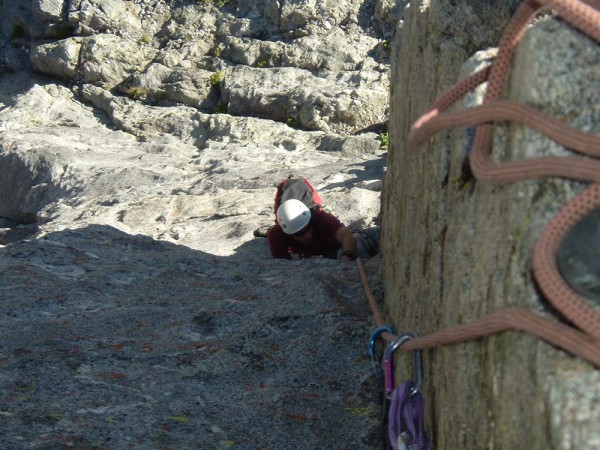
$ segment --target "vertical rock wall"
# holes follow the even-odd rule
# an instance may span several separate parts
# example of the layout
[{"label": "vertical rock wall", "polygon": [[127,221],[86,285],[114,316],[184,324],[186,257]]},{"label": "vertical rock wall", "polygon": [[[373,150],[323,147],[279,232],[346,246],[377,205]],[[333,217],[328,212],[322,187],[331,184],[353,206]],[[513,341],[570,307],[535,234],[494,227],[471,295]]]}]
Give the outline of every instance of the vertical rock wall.
[{"label": "vertical rock wall", "polygon": [[[415,331],[421,335],[475,319],[507,306],[524,306],[554,320],[554,312],[539,294],[531,275],[532,249],[541,230],[558,209],[582,188],[582,184],[553,178],[492,187],[472,178],[466,164],[470,130],[462,129],[440,133],[419,149],[409,148],[406,143],[410,126],[441,92],[493,55],[493,50],[473,54],[496,45],[503,29],[520,1],[479,2],[472,0],[452,1],[423,0],[411,2],[404,15],[404,22],[394,44],[391,89],[390,145],[383,203],[383,249],[385,265],[386,315],[399,332]],[[593,367],[530,336],[520,333],[506,332],[487,339],[425,351],[425,389],[428,428],[437,449],[569,449],[600,448],[600,374]],[[600,46],[556,19],[548,19],[530,29],[519,47],[505,97],[530,104],[586,130],[599,133],[600,76],[596,73],[600,57]],[[501,160],[567,154],[561,147],[522,126],[496,127],[493,154]],[[410,376],[410,358],[400,355],[398,378]],[[465,99],[465,105],[478,101],[475,95]]]}]

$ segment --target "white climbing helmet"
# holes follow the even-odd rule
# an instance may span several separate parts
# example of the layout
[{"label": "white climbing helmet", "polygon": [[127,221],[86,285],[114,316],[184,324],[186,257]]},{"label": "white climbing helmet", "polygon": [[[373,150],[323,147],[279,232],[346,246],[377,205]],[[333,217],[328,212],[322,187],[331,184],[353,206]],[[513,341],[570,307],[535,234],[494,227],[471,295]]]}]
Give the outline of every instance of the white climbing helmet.
[{"label": "white climbing helmet", "polygon": [[279,224],[285,233],[291,235],[296,233],[308,225],[311,219],[311,213],[307,206],[302,201],[294,199],[290,199],[283,202],[277,210],[276,216]]}]

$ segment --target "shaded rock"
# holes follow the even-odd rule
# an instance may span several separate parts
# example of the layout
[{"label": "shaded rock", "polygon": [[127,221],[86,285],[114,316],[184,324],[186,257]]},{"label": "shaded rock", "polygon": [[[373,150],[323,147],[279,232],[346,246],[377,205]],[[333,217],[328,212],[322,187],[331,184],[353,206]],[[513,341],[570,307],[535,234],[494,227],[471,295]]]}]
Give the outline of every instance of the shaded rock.
[{"label": "shaded rock", "polygon": [[64,191],[53,183],[53,165],[55,161],[50,151],[32,149],[24,160],[14,154],[8,154],[4,152],[0,155],[3,171],[3,175],[0,179],[0,216],[18,223],[35,223],[39,212],[53,200],[64,196]]},{"label": "shaded rock", "polygon": [[[411,2],[404,12],[404,23],[394,51],[390,125],[390,146],[385,183],[382,250],[385,263],[386,294],[390,320],[422,335],[466,323],[507,307],[521,306],[551,320],[562,320],[543,297],[531,274],[533,248],[543,227],[558,209],[582,189],[582,184],[554,177],[492,186],[472,177],[468,160],[474,131],[470,126],[436,133],[422,148],[409,148],[406,137],[412,123],[429,108],[435,97],[474,70],[485,66],[511,13],[520,2],[465,2]],[[600,415],[596,400],[600,378],[598,369],[530,335],[509,331],[487,338],[436,348],[424,354],[426,369],[424,395],[436,402],[429,412],[435,448],[520,447],[546,449],[595,448],[599,438],[596,423]],[[563,22],[546,17],[530,27],[519,45],[501,98],[529,104],[578,128],[598,134],[599,76],[596,70],[600,46]],[[521,124],[495,124],[492,159],[499,162],[570,154],[566,149]],[[469,108],[481,101],[481,91],[460,101],[455,108]],[[594,401],[577,402],[589,395]]]},{"label": "shaded rock", "polygon": [[20,216],[20,222],[25,222],[26,225],[16,222],[10,220],[4,219],[1,222],[9,222],[11,226],[5,227],[0,223],[0,245],[6,245],[10,243],[21,241],[31,238],[39,231],[36,221],[36,216],[24,216]]},{"label": "shaded rock", "polygon": [[570,286],[584,297],[595,300],[596,303],[600,303],[600,268],[597,256],[600,242],[600,210],[595,210],[582,219],[570,230],[564,239],[557,253],[557,262],[561,273]]},{"label": "shaded rock", "polygon": [[[380,445],[377,396],[372,395],[370,365],[361,346],[368,337],[367,310],[354,266],[325,260],[287,264],[257,255],[220,258],[184,247],[124,233],[107,226],[93,226],[50,234],[44,238],[0,248],[0,282],[3,287],[2,327],[12,337],[3,350],[1,383],[5,397],[0,444],[6,448],[110,446],[204,448],[309,447],[372,449]],[[261,271],[248,270],[248,264],[260,264]],[[44,283],[31,283],[31,279],[45,279]]]},{"label": "shaded rock", "polygon": [[397,25],[402,18],[405,9],[408,5],[410,1],[404,0],[377,0],[375,7],[375,15],[378,20],[383,21],[394,27]]}]

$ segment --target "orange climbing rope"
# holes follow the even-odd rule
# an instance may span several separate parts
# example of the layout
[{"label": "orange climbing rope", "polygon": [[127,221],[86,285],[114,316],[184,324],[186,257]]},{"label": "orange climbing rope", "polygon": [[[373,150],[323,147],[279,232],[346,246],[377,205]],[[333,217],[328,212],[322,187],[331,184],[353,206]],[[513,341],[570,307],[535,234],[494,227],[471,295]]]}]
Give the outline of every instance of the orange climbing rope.
[{"label": "orange climbing rope", "polygon": [[[507,26],[500,41],[498,53],[491,66],[479,71],[453,87],[436,100],[430,109],[414,123],[409,136],[409,143],[413,148],[422,145],[435,133],[444,129],[478,124],[470,157],[471,170],[476,178],[489,183],[511,182],[541,177],[556,176],[593,183],[559,212],[543,231],[535,247],[533,265],[534,275],[544,296],[569,320],[579,329],[542,317],[524,308],[512,308],[499,311],[474,321],[411,340],[401,347],[405,351],[417,350],[471,340],[510,330],[526,332],[582,358],[600,368],[600,313],[594,309],[564,281],[557,268],[556,253],[563,238],[575,223],[595,209],[600,208],[600,160],[579,157],[544,157],[536,159],[495,163],[490,160],[492,144],[493,122],[504,121],[517,121],[540,132],[573,151],[593,157],[600,157],[600,137],[576,129],[545,114],[530,106],[500,99],[504,82],[508,74],[515,49],[532,19],[550,8],[571,25],[600,42],[600,0],[524,0]],[[483,104],[468,110],[453,112],[446,111],[465,95],[484,82],[487,86]],[[385,324],[370,290],[362,262],[357,260],[358,267],[372,311],[379,326]],[[386,331],[381,337],[389,341],[395,337]]]},{"label": "orange climbing rope", "polygon": [[[401,348],[406,351],[419,350],[470,341],[506,331],[521,331],[533,335],[586,360],[600,369],[600,343],[592,338],[569,326],[543,318],[533,312],[523,308],[507,308],[470,322],[452,327],[424,336],[417,337],[406,342]],[[357,258],[357,264],[372,311],[378,326],[386,325],[370,289],[362,261]],[[396,336],[387,332],[381,332],[382,338],[389,342],[393,341]]]}]

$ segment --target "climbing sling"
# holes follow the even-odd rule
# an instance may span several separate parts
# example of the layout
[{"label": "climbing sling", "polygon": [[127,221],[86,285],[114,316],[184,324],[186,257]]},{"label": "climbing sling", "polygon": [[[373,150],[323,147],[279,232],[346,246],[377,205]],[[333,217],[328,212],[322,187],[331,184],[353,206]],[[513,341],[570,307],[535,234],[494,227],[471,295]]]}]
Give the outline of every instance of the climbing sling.
[{"label": "climbing sling", "polygon": [[391,445],[394,450],[427,450],[431,447],[425,430],[424,419],[424,414],[425,404],[423,395],[419,391],[413,392],[415,386],[413,382],[409,380],[402,383],[392,393],[388,416],[388,438]]}]

